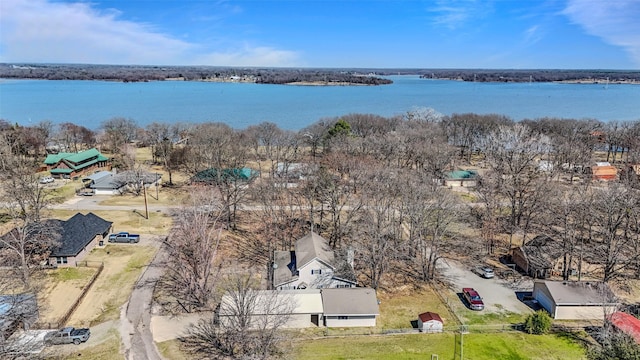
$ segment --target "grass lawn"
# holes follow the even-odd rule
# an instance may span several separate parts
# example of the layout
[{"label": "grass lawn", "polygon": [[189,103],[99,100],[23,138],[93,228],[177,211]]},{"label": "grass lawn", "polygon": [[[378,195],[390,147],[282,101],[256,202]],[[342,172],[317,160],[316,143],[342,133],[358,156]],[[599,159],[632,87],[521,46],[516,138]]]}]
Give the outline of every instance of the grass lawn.
[{"label": "grass lawn", "polygon": [[39,321],[43,323],[56,323],[70,307],[81,293],[83,288],[87,286],[92,276],[97,272],[97,268],[77,267],[71,267],[67,268],[60,268],[51,270],[47,270],[41,273],[37,280],[43,287],[43,291],[38,295],[39,313],[40,311]]},{"label": "grass lawn", "polygon": [[[160,187],[158,191],[158,198],[156,201],[156,190],[155,186],[152,186],[147,189],[147,201],[149,206],[160,205],[167,205],[178,206],[184,202],[188,194],[188,189],[184,188],[176,188]],[[130,194],[126,194],[124,195],[116,195],[107,197],[99,202],[100,205],[106,205],[110,206],[119,205],[137,207],[144,210],[144,199],[143,195],[137,196]]]},{"label": "grass lawn", "polygon": [[191,358],[180,349],[180,340],[170,340],[162,342],[156,344],[158,348],[159,353],[166,359],[171,360],[187,360]]},{"label": "grass lawn", "polygon": [[87,256],[87,260],[93,262],[104,262],[104,270],[98,278],[91,289],[73,314],[69,322],[86,326],[91,326],[105,321],[118,319],[120,314],[120,308],[127,300],[138,277],[151,260],[157,251],[156,247],[124,244],[108,245],[103,248],[96,248]]},{"label": "grass lawn", "polygon": [[53,203],[61,203],[75,196],[76,190],[82,187],[82,183],[79,181],[55,180],[59,182],[65,181],[64,185],[57,187],[49,189],[50,198]]},{"label": "grass lawn", "polygon": [[[460,335],[452,333],[440,334],[412,334],[385,336],[372,336],[331,338],[293,342],[292,347],[294,351],[291,358],[302,360],[343,359],[430,359],[432,354],[437,354],[440,359],[449,359],[460,358]],[[529,335],[522,333],[508,333],[474,334],[464,334],[464,358],[477,360],[510,359],[518,360],[533,359],[585,359],[584,350],[581,346],[562,337],[551,335]]]},{"label": "grass lawn", "polygon": [[404,329],[412,327],[411,321],[417,320],[418,314],[428,311],[438,313],[446,324],[456,323],[454,318],[436,294],[431,286],[425,285],[418,289],[411,287],[396,290],[392,293],[378,292],[378,298],[380,301],[380,315],[377,322],[378,326],[383,329]]},{"label": "grass lawn", "polygon": [[110,332],[108,340],[105,341],[95,346],[73,352],[60,357],[55,357],[55,359],[63,359],[65,360],[78,359],[109,360],[124,359],[124,355],[120,353],[120,341],[119,334],[115,330]]},{"label": "grass lawn", "polygon": [[[97,210],[92,212],[108,221],[113,222],[113,231],[128,231],[132,233],[160,235],[167,235],[172,225],[172,219],[168,214],[157,212],[149,212],[149,219],[144,219],[144,210],[141,210],[141,213],[130,211]],[[63,210],[57,209],[47,211],[47,216],[55,219],[67,220],[79,211],[73,210]],[[80,211],[87,214],[90,211]]]}]

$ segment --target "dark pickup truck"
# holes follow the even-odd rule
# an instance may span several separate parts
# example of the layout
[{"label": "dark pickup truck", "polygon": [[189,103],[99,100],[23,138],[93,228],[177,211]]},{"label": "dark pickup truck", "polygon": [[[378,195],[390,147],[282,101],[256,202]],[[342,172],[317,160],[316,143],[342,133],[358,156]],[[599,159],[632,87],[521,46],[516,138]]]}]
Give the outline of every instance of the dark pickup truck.
[{"label": "dark pickup truck", "polygon": [[70,344],[72,343],[77,345],[88,340],[90,336],[90,330],[87,328],[77,329],[73,327],[66,327],[55,332],[51,332],[45,336],[45,342],[49,344]]},{"label": "dark pickup truck", "polygon": [[127,243],[138,243],[140,238],[140,235],[135,234],[131,234],[127,232],[121,232],[114,234],[110,234],[109,237],[108,241],[110,242]]}]

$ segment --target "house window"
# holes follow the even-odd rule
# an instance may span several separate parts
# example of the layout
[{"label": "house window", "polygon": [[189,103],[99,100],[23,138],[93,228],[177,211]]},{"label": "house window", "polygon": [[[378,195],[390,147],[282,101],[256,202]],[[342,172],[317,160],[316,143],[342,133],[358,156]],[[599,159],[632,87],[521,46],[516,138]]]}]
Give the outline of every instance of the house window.
[{"label": "house window", "polygon": [[67,257],[57,257],[56,259],[56,263],[59,264],[67,264],[68,262]]},{"label": "house window", "polygon": [[338,316],[338,320],[348,320],[348,316]]},{"label": "house window", "polygon": [[311,272],[312,275],[317,274],[321,274],[322,272],[322,270],[320,269],[312,269]]}]

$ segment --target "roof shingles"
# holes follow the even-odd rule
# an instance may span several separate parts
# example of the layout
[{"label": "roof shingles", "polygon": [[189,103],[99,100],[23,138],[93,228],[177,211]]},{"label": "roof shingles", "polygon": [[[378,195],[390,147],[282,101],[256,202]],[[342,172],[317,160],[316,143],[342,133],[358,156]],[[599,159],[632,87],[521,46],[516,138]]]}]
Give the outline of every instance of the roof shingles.
[{"label": "roof shingles", "polygon": [[56,248],[52,249],[50,256],[54,257],[65,256],[76,256],[98,235],[106,235],[111,228],[112,222],[107,221],[92,213],[85,214],[78,213],[66,221],[60,221],[61,229],[60,246]]}]

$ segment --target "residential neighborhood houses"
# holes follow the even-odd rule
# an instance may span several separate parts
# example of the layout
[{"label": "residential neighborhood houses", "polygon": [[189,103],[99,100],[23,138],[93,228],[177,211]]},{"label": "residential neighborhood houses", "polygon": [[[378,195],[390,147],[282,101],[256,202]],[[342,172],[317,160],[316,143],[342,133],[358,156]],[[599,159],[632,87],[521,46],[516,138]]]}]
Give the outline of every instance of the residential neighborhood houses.
[{"label": "residential neighborhood houses", "polygon": [[[138,129],[149,134],[138,142],[107,140],[98,147],[74,153],[48,154],[41,173],[32,167],[8,167],[2,178],[3,214],[0,241],[0,269],[13,284],[0,283],[0,296],[36,293],[37,315],[21,321],[4,312],[5,341],[14,341],[14,333],[70,327],[91,328],[91,336],[84,344],[44,348],[44,352],[82,353],[89,358],[102,345],[125,358],[173,358],[171,353],[191,359],[226,352],[231,359],[249,356],[239,344],[257,341],[256,332],[265,332],[261,339],[275,339],[260,346],[273,359],[288,345],[287,356],[303,359],[320,337],[334,350],[346,347],[329,334],[345,339],[354,352],[369,351],[373,334],[381,343],[392,337],[401,354],[410,351],[409,335],[421,337],[415,350],[422,355],[432,353],[436,343],[456,344],[439,351],[446,358],[462,355],[462,334],[470,339],[489,332],[514,353],[530,341],[551,354],[562,346],[567,358],[578,358],[595,349],[609,351],[598,336],[575,331],[581,341],[569,342],[548,331],[533,341],[530,318],[544,313],[556,327],[605,330],[610,323],[625,333],[625,325],[616,325],[616,311],[637,318],[640,254],[637,250],[639,202],[638,184],[622,176],[600,175],[593,165],[607,158],[610,167],[626,169],[635,155],[591,151],[587,159],[566,153],[557,159],[535,145],[559,140],[536,128],[545,124],[511,123],[491,117],[478,118],[493,124],[484,129],[482,146],[462,138],[464,121],[453,115],[442,123],[380,119],[376,134],[394,134],[373,140],[356,114],[307,131],[302,138],[283,131],[279,136],[290,137],[280,145],[262,137],[273,129],[268,123],[244,132],[216,124],[200,124],[182,132],[190,141],[181,143],[166,136],[150,136],[158,128]],[[139,241],[106,241],[111,232],[142,234]],[[484,306],[475,312],[463,292],[472,287]],[[6,164],[22,159],[10,152],[0,152]],[[78,187],[92,192],[92,197],[73,196]],[[54,183],[36,181],[49,174],[56,179]],[[100,264],[100,271],[85,267],[87,263]],[[467,357],[485,359],[471,349]],[[161,181],[172,172],[173,184]],[[591,144],[588,130],[581,144]],[[519,138],[505,147],[501,140]],[[281,336],[267,334],[269,329],[280,332]],[[29,245],[21,253],[19,241]]]},{"label": "residential neighborhood houses", "polygon": [[273,287],[279,290],[296,289],[351,288],[356,286],[355,275],[352,269],[352,265],[347,262],[347,258],[336,258],[334,252],[329,246],[328,241],[313,231],[295,242],[295,251],[275,251],[273,266]]}]

